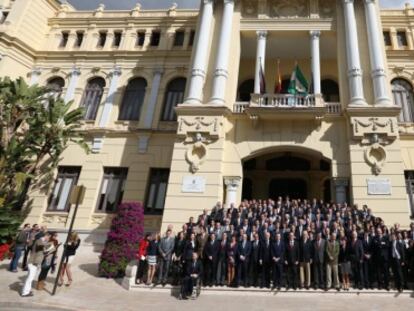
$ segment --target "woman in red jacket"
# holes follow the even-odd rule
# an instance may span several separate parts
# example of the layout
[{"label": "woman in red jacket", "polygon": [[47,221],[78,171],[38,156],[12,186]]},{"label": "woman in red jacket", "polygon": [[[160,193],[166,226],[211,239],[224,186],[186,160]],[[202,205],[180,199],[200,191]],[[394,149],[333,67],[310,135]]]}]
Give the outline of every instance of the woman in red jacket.
[{"label": "woman in red jacket", "polygon": [[137,252],[138,267],[136,277],[136,284],[140,284],[144,275],[144,273],[146,269],[147,264],[146,260],[147,254],[147,249],[149,244],[149,240],[150,234],[147,233],[144,238],[140,241],[139,245],[138,254]]}]

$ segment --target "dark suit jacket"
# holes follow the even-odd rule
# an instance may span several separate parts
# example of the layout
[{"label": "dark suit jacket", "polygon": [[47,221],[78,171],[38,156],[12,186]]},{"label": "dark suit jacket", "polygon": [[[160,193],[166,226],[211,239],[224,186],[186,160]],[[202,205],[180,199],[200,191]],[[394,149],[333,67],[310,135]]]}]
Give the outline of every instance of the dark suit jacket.
[{"label": "dark suit jacket", "polygon": [[197,274],[198,276],[202,275],[203,271],[203,268],[201,263],[198,259],[195,264],[194,266],[194,260],[190,260],[192,261],[186,266],[186,274],[187,276],[191,276],[191,274]]},{"label": "dark suit jacket", "polygon": [[211,241],[207,241],[207,242],[204,247],[204,259],[208,259],[209,256],[211,256],[213,261],[215,261],[218,259],[218,255],[220,248],[220,242],[217,240],[215,240],[212,244]]},{"label": "dark suit jacket", "polygon": [[380,260],[388,261],[389,260],[390,246],[389,240],[387,236],[382,236],[380,239],[377,235],[374,239],[373,244],[375,259]]},{"label": "dark suit jacket", "polygon": [[321,239],[319,248],[317,240],[314,241],[313,248],[313,260],[315,263],[319,263],[323,264],[325,261],[325,255],[326,241],[322,239]]},{"label": "dark suit jacket", "polygon": [[271,250],[272,246],[272,242],[270,240],[268,247],[266,242],[265,240],[261,242],[260,253],[260,260],[261,260],[266,264],[270,263],[272,259],[272,255]]},{"label": "dark suit jacket", "polygon": [[273,257],[277,258],[281,258],[280,259],[278,263],[283,264],[285,256],[285,247],[283,241],[281,240],[278,245],[277,241],[273,241],[271,245],[271,257],[273,260]]},{"label": "dark suit jacket", "polygon": [[[406,258],[405,250],[405,246],[401,243],[398,241],[397,240],[396,247],[396,248],[400,256],[400,262],[405,262]],[[389,256],[392,260],[393,259],[392,255],[393,249],[392,251],[393,246],[393,242],[391,240],[390,245],[390,249]]]},{"label": "dark suit jacket", "polygon": [[[372,257],[373,251],[373,241],[371,237],[370,238],[369,236],[368,241],[364,238],[362,243],[363,247],[364,256],[365,255],[371,255]],[[364,257],[365,260],[367,260],[369,259]]]},{"label": "dark suit jacket", "polygon": [[251,250],[251,243],[250,241],[246,241],[245,243],[245,247],[243,249],[243,241],[240,241],[238,247],[238,258],[240,258],[240,256],[244,256],[245,257],[245,261],[248,261],[250,256]]},{"label": "dark suit jacket", "polygon": [[311,260],[313,256],[313,246],[312,242],[308,239],[305,244],[302,238],[302,240],[300,242],[300,262],[304,262],[309,263]]},{"label": "dark suit jacket", "polygon": [[186,246],[185,244],[183,258],[186,261],[191,261],[192,259],[193,252],[196,252],[197,250],[197,243],[194,241],[195,246],[193,247],[191,243],[191,241],[187,241]]},{"label": "dark suit jacket", "polygon": [[261,243],[259,240],[257,244],[256,241],[252,241],[254,242],[251,242],[251,258],[250,258],[253,263],[258,263],[260,259],[260,253]]},{"label": "dark suit jacket", "polygon": [[364,256],[364,251],[362,242],[360,240],[356,240],[355,244],[353,241],[350,241],[349,244],[349,259],[353,262],[359,262],[363,260]]},{"label": "dark suit jacket", "polygon": [[293,246],[291,246],[289,241],[288,241],[286,246],[285,257],[285,261],[287,261],[288,265],[294,265],[298,260],[299,262],[299,247],[297,242],[295,241]]}]

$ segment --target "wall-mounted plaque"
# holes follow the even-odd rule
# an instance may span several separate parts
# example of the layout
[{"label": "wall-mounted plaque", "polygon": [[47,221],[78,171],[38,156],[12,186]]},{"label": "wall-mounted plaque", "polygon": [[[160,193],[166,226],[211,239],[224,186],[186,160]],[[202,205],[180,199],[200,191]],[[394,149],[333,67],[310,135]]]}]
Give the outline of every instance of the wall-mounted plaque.
[{"label": "wall-mounted plaque", "polygon": [[206,182],[204,177],[196,176],[184,176],[183,179],[182,188],[182,192],[185,193],[204,193],[205,190],[205,186]]},{"label": "wall-mounted plaque", "polygon": [[391,195],[391,183],[389,179],[367,179],[368,196],[369,195]]}]

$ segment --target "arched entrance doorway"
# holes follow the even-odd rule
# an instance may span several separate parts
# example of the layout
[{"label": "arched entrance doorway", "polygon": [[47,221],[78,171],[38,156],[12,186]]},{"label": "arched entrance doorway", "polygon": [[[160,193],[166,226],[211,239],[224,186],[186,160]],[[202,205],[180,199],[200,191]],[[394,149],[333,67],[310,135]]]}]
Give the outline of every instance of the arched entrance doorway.
[{"label": "arched entrance doorway", "polygon": [[321,153],[302,148],[286,148],[282,151],[263,153],[246,159],[243,163],[243,180],[242,199],[250,199],[254,198],[259,199],[270,198],[275,199],[280,196],[284,197],[288,196],[292,199],[306,199],[319,198],[327,201],[331,201],[331,161],[323,157]]}]

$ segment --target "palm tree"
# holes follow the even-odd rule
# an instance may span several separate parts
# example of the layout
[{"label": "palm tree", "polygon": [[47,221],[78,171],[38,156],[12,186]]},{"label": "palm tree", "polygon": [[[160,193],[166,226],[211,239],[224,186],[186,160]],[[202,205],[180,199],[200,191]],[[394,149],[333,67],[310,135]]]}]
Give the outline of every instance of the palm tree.
[{"label": "palm tree", "polygon": [[[49,88],[36,85],[30,86],[21,78],[14,80],[7,78],[0,78],[0,245],[7,236],[14,233],[21,221],[22,212],[12,212],[22,209],[27,198],[27,189],[46,186],[50,183],[51,176],[58,165],[62,154],[70,143],[79,144],[87,153],[89,149],[84,139],[84,134],[81,130],[81,122],[84,112],[82,108],[71,109],[72,102],[67,103],[61,98],[53,93]],[[13,225],[9,226],[4,223],[12,219],[17,221],[12,221]]]}]

